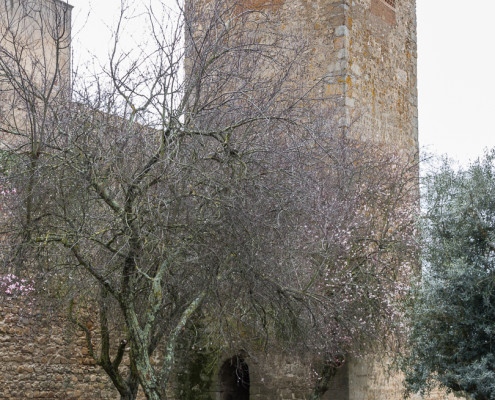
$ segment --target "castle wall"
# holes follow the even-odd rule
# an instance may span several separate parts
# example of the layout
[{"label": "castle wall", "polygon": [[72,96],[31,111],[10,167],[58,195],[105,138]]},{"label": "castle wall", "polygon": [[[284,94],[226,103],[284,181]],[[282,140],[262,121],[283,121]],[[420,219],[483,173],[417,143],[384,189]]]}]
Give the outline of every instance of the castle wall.
[{"label": "castle wall", "polygon": [[[348,400],[398,400],[403,398],[404,393],[403,376],[395,371],[391,365],[391,359],[389,356],[383,357],[374,356],[350,360],[348,365],[349,387],[349,395]],[[432,391],[429,395],[424,397],[417,395],[411,395],[410,400],[446,400],[463,399],[453,395],[449,395],[443,390],[437,389]],[[324,397],[324,400],[332,400],[334,399],[329,395]]]},{"label": "castle wall", "polygon": [[282,29],[286,29],[293,34],[307,42],[309,63],[301,78],[306,80],[310,84],[315,85],[317,92],[311,95],[319,95],[327,100],[328,107],[333,108],[343,106],[346,87],[345,79],[346,69],[346,49],[348,41],[345,25],[346,17],[346,4],[341,0],[317,0],[313,1],[296,0],[285,2],[279,13],[281,19]]},{"label": "castle wall", "polygon": [[288,1],[278,0],[274,1],[257,1],[255,7],[261,7],[258,3],[265,4],[273,23],[278,25],[278,29],[307,43],[307,64],[301,74],[306,83],[315,87],[311,95],[324,99],[330,116],[340,119],[340,126],[349,126],[354,137],[389,144],[413,154],[418,148],[416,15],[415,0],[296,0]]},{"label": "castle wall", "polygon": [[[314,367],[309,359],[286,358],[274,352],[244,359],[249,367],[250,383],[250,400],[309,400],[316,378]],[[330,383],[329,387],[321,400],[398,400],[403,398],[404,390],[402,379],[402,375],[397,373],[391,365],[391,358],[373,356],[351,359],[337,370]],[[210,390],[201,392],[201,397],[191,397],[191,399],[212,400],[225,400],[226,396],[222,390],[220,370],[215,370],[211,377]],[[452,394],[448,395],[445,391],[437,389],[432,391],[428,396],[422,397],[418,395],[410,396],[411,400],[449,400],[460,399]],[[218,364],[219,368],[232,355],[227,355]],[[176,399],[181,400],[186,398],[179,395]]]},{"label": "castle wall", "polygon": [[397,148],[415,152],[418,148],[417,79],[416,59],[417,55],[416,30],[415,1],[397,0],[356,0],[349,2],[346,17],[347,34],[349,46],[347,50],[346,103],[349,107],[349,115],[353,123],[352,130],[362,137],[380,142],[392,144]]},{"label": "castle wall", "polygon": [[70,79],[71,50],[70,43],[72,6],[60,0],[0,0],[0,43],[2,50],[2,62],[10,65],[15,73],[19,69],[13,64],[14,60],[5,59],[6,54],[19,55],[17,61],[25,69],[24,73],[31,78],[35,79],[41,85],[46,84],[45,81],[57,74],[59,79]]},{"label": "castle wall", "polygon": [[68,326],[65,318],[59,314],[49,312],[44,305],[33,303],[32,296],[11,296],[2,291],[0,295],[0,399],[16,400],[37,399],[89,400],[102,399],[114,399],[119,398],[109,379],[89,356],[84,337]]}]

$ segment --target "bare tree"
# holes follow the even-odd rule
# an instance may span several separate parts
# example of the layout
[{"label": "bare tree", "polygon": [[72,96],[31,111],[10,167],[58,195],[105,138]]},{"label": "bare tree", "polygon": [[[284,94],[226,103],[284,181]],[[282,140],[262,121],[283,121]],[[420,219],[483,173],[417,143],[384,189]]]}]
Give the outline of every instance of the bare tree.
[{"label": "bare tree", "polygon": [[[135,399],[140,385],[147,399],[166,399],[180,342],[194,321],[203,321],[201,335],[212,346],[240,346],[247,351],[274,343],[289,354],[311,351],[323,356],[328,373],[315,386],[315,397],[324,392],[327,378],[345,355],[392,327],[396,316],[392,302],[402,289],[403,276],[408,274],[413,260],[414,163],[388,153],[384,147],[353,141],[332,120],[315,84],[299,79],[306,63],[306,44],[272,29],[262,9],[247,10],[221,1],[189,2],[187,12],[146,11],[152,45],[132,50],[122,49],[120,40],[127,10],[123,6],[108,66],[84,81],[74,77],[71,92],[61,63],[46,63],[54,48],[55,60],[62,60],[66,45],[64,8],[56,2],[54,24],[38,23],[41,39],[52,44],[30,54],[27,69],[21,32],[28,11],[2,31],[0,74],[4,111],[2,123],[3,143],[18,164],[7,180],[18,193],[15,204],[17,223],[12,224],[10,265],[30,265],[31,273],[42,279],[47,291],[56,292],[69,309],[70,320],[84,331],[91,356],[105,370],[123,399]],[[47,21],[41,12],[35,21]],[[128,348],[128,361],[122,362]]]}]

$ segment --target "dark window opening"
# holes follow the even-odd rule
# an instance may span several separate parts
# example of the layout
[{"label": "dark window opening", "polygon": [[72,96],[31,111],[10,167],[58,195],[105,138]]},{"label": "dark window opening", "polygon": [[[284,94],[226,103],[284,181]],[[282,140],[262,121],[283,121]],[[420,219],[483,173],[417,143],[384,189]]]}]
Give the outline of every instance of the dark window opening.
[{"label": "dark window opening", "polygon": [[249,374],[249,368],[241,356],[236,356],[226,361],[225,361],[220,370],[220,374],[219,375],[221,400],[249,400],[250,379]]},{"label": "dark window opening", "polygon": [[385,3],[394,8],[396,7],[396,0],[384,0]]}]

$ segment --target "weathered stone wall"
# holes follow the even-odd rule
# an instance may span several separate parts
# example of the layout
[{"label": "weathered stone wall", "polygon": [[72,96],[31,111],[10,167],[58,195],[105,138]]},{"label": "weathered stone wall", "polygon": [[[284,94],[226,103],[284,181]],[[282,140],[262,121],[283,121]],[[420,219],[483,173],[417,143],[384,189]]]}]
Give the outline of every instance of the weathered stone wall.
[{"label": "weathered stone wall", "polygon": [[[45,80],[49,79],[56,74],[62,79],[70,79],[71,65],[71,22],[72,6],[62,0],[0,0],[0,43],[4,52],[3,57],[8,52],[19,55],[19,62],[25,70],[25,74],[41,84],[46,84]],[[13,60],[4,60],[7,64]]]},{"label": "weathered stone wall", "polygon": [[410,153],[418,150],[417,77],[416,60],[417,56],[415,0],[297,0],[287,1],[277,0],[274,5],[269,1],[264,2],[274,24],[278,24],[280,31],[294,35],[307,43],[307,66],[300,77],[315,87],[315,95],[326,100],[329,116],[341,118],[340,125],[348,126],[355,137],[387,144]]},{"label": "weathered stone wall", "polygon": [[[0,136],[0,149],[14,146],[23,142],[20,136],[10,132],[39,129],[40,121],[34,121],[32,102],[37,104],[37,111],[41,110],[43,101],[53,101],[57,97],[64,102],[68,101],[71,75],[71,22],[72,6],[60,0],[0,0],[0,56],[2,67],[0,73],[0,124],[4,130]],[[13,82],[22,82],[22,85],[12,85]]]},{"label": "weathered stone wall", "polygon": [[[329,389],[322,398],[322,400],[399,400],[403,398],[404,390],[402,382],[403,377],[392,368],[389,356],[379,357],[374,355],[350,360],[340,368],[332,379]],[[315,381],[315,376],[310,358],[303,360],[284,357],[275,353],[244,358],[249,368],[250,384],[250,394],[249,399],[262,400],[308,400]],[[233,355],[225,355],[218,364],[218,368],[209,376],[210,386],[208,390],[202,392],[202,397],[190,397],[205,400],[224,400],[229,397],[224,395],[220,366]],[[418,395],[411,396],[411,400],[453,400],[458,397],[447,395],[443,390],[435,390],[428,396],[422,397]],[[179,396],[177,400],[186,399]]]},{"label": "weathered stone wall", "polygon": [[[375,355],[371,357],[367,357],[351,360],[348,365],[349,389],[349,397],[345,400],[398,400],[403,398],[404,391],[403,380],[403,376],[395,371],[391,365],[389,356],[381,357]],[[452,395],[447,395],[445,391],[436,389],[425,398],[415,394],[409,399],[414,400],[448,400],[461,399]],[[332,396],[325,396],[323,400],[333,400]]]},{"label": "weathered stone wall", "polygon": [[119,398],[110,381],[89,356],[84,337],[70,329],[63,317],[51,313],[43,306],[33,303],[31,295],[14,297],[0,293],[0,399],[18,400],[33,399],[85,399],[90,400]]},{"label": "weathered stone wall", "polygon": [[[346,25],[349,45],[347,51],[346,103],[349,107],[351,119],[355,121],[352,130],[363,137],[390,144],[401,149],[414,152],[418,150],[417,131],[417,77],[416,60],[417,54],[415,1],[411,0],[392,1],[388,0],[355,0],[347,6]],[[395,3],[395,8],[389,5]]]},{"label": "weathered stone wall", "polygon": [[345,104],[347,62],[346,57],[348,44],[347,29],[345,24],[347,8],[346,4],[341,0],[316,0],[312,1],[298,0],[286,1],[276,15],[280,20],[281,29],[293,34],[301,40],[307,42],[308,52],[308,64],[301,77],[309,84],[315,87],[316,93],[310,94],[326,100],[327,106],[332,117],[342,112]]}]

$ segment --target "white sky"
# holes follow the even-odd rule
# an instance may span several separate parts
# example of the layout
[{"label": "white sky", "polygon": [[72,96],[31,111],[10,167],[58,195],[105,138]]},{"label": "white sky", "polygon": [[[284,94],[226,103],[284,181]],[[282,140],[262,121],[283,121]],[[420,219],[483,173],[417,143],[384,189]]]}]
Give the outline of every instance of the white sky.
[{"label": "white sky", "polygon": [[453,158],[463,163],[480,156],[485,148],[495,147],[495,91],[495,25],[493,17],[495,13],[495,2],[491,0],[466,1],[462,0],[417,0],[418,21],[419,73],[419,126],[420,144],[437,153],[446,153]]},{"label": "white sky", "polygon": [[[494,49],[495,27],[493,20],[495,13],[495,2],[491,0],[479,0],[475,2],[467,2],[463,0],[417,0],[419,53],[418,68],[420,145],[429,151],[440,154],[446,153],[455,160],[466,163],[482,154],[485,148],[495,147],[495,94],[495,53]],[[75,31],[75,58],[84,57],[87,49],[104,59],[107,54],[110,41],[109,29],[118,14],[120,0],[69,0],[75,8],[73,16]]]}]

